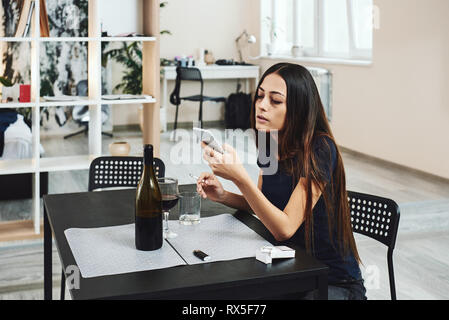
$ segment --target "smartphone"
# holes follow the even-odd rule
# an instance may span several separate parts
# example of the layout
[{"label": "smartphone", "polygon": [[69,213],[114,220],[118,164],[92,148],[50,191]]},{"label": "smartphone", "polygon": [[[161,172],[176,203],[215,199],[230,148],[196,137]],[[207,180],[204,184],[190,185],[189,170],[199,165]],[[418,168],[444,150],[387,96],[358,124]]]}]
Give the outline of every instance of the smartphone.
[{"label": "smartphone", "polygon": [[194,127],[193,130],[199,139],[214,150],[224,155],[224,151],[213,135],[209,130],[202,129],[200,128]]}]

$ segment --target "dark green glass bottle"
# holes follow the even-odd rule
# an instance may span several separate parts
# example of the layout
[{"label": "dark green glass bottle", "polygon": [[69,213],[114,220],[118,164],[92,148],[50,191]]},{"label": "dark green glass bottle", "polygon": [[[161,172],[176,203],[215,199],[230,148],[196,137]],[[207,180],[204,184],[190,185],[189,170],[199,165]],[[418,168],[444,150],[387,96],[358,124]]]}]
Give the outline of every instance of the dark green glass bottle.
[{"label": "dark green glass bottle", "polygon": [[153,146],[148,144],[144,146],[144,160],[142,174],[141,178],[137,186],[135,205],[135,245],[138,250],[148,251],[160,249],[163,243],[162,224],[163,219],[162,208],[162,198],[158,183],[153,167]]}]

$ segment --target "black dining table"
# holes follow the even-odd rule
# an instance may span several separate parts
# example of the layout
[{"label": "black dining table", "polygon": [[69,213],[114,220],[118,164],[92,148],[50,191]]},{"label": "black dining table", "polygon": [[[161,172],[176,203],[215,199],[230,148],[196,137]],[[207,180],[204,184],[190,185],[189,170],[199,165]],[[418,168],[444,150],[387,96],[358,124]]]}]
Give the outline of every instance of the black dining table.
[{"label": "black dining table", "polygon": [[[276,259],[270,264],[265,264],[255,259],[255,257],[191,265],[184,265],[161,269],[87,278],[80,277],[78,288],[68,288],[72,299],[153,299],[176,300],[180,299],[195,300],[275,299],[281,297],[314,290],[316,299],[327,300],[327,285],[328,267],[310,255],[302,248],[289,244],[296,252],[295,258],[285,259]],[[78,266],[64,232],[68,228],[89,228],[124,225],[134,223],[134,211],[135,189],[102,191],[47,195],[43,197],[44,207],[44,299],[51,300],[53,279],[52,260],[52,244],[54,240],[62,267],[67,271],[69,267]],[[261,222],[251,213],[234,209],[207,199],[202,199],[201,208],[201,218],[225,213],[229,213],[274,245],[279,244]],[[196,190],[196,184],[179,185],[180,192]],[[179,219],[176,207],[170,214],[170,219]]]}]

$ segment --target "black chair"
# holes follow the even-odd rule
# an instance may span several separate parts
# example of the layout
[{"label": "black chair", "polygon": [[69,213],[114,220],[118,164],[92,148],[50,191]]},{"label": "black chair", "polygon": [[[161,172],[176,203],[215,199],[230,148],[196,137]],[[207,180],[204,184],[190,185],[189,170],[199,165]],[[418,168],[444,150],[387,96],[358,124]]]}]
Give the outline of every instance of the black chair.
[{"label": "black chair", "polygon": [[[225,97],[211,97],[203,95],[203,80],[201,75],[201,71],[197,68],[188,67],[177,67],[176,70],[177,74],[175,86],[174,90],[170,96],[170,102],[174,105],[176,105],[176,109],[174,129],[176,133],[179,106],[182,100],[191,101],[195,101],[200,103],[199,111],[199,115],[198,119],[201,127],[203,126],[202,121],[202,109],[203,101],[223,102],[227,101]],[[200,82],[200,94],[191,96],[184,97],[180,97],[181,82],[184,80],[189,81],[196,81]]]},{"label": "black chair", "polygon": [[[89,173],[89,178],[88,191],[92,191],[100,188],[123,187],[136,187],[140,179],[142,170],[143,158],[141,157],[127,157],[108,156],[104,157],[99,157],[93,160],[90,166]],[[158,158],[153,158],[153,167],[157,177],[165,177],[165,166],[162,160]]]},{"label": "black chair", "polygon": [[[143,159],[142,157],[128,157],[106,156],[104,157],[97,157],[91,162],[89,170],[89,178],[88,191],[91,191],[102,188],[121,187],[136,187],[140,179],[142,171]],[[162,160],[158,158],[153,158],[153,167],[157,178],[165,176],[165,165]],[[61,280],[61,286],[60,299],[64,301],[65,295],[65,273],[62,269]]]},{"label": "black chair", "polygon": [[400,214],[399,206],[393,200],[372,195],[349,191],[347,191],[351,217],[352,231],[365,235],[382,243],[388,247],[387,258],[391,299],[396,301],[396,292],[393,265],[393,251],[395,246],[399,224]]}]

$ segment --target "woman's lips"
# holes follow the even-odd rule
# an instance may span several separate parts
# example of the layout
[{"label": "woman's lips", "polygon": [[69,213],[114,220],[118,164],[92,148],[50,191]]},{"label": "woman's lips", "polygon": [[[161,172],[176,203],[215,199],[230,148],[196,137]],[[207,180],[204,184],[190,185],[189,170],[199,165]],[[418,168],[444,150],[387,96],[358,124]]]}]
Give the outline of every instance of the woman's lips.
[{"label": "woman's lips", "polygon": [[257,122],[262,123],[266,123],[269,121],[264,117],[259,115],[255,118],[257,118]]}]

